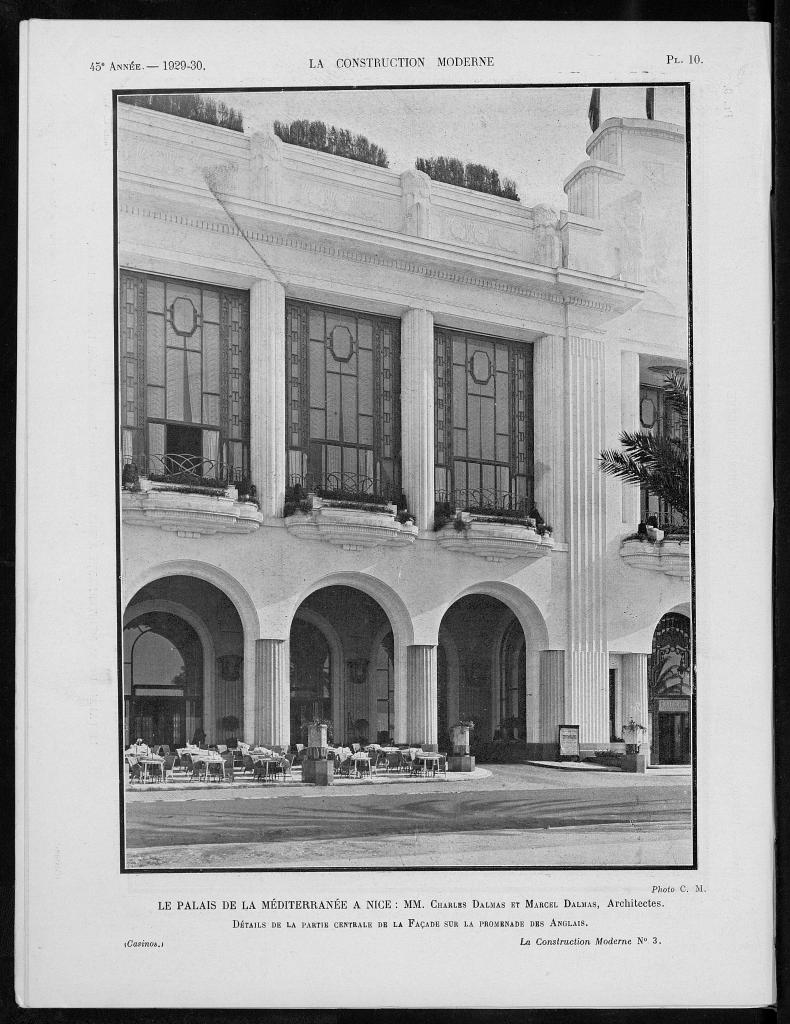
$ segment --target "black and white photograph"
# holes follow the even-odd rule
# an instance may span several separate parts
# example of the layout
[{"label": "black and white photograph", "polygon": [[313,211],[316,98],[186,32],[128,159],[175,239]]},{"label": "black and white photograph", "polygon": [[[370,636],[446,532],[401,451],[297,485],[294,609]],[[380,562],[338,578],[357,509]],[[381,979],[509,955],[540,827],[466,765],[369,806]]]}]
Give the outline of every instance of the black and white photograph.
[{"label": "black and white photograph", "polygon": [[81,21],[66,18],[25,23],[20,34],[15,917],[15,994],[20,1007],[247,1010],[552,1009],[764,1006],[775,998],[772,662],[771,118],[770,35],[765,24],[619,22]]},{"label": "black and white photograph", "polygon": [[118,380],[121,560],[124,867],[130,870],[693,866],[694,705],[689,304],[687,88],[596,86],[133,94],[117,96]]}]

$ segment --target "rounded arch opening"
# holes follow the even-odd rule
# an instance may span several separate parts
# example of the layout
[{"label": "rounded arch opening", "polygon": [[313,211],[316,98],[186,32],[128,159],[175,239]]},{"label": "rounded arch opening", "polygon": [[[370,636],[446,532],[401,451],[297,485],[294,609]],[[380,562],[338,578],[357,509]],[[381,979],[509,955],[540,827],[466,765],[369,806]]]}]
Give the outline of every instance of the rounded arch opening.
[{"label": "rounded arch opening", "polygon": [[394,677],[395,643],[393,626],[385,608],[369,593],[348,584],[332,583],[310,590],[295,611],[290,632],[290,739],[292,745],[305,744],[309,721],[322,720],[329,725],[330,741],[336,745],[382,741],[394,737],[396,715]]},{"label": "rounded arch opening", "polygon": [[[129,601],[124,616],[124,729],[127,742],[141,737],[151,746],[183,747],[188,741],[233,745],[243,728],[244,626],[233,601],[212,583],[190,576],[164,576],[144,584]],[[182,674],[173,671],[178,652],[185,665]],[[157,633],[163,640],[143,639],[142,634]]]},{"label": "rounded arch opening", "polygon": [[[462,595],[447,608],[441,620],[437,656],[437,723],[440,748],[449,742],[449,730],[457,722],[473,721],[472,744],[478,754],[492,741],[525,743],[529,724],[535,716],[535,709],[529,706],[528,669],[536,669],[538,648],[534,646],[533,629],[528,637],[522,624],[522,617],[498,595],[476,591]],[[527,651],[531,646],[535,656],[528,660]]]},{"label": "rounded arch opening", "polygon": [[691,624],[686,605],[681,605],[661,617],[653,634],[652,650],[648,658],[648,701],[651,762],[655,764],[682,765],[691,763],[691,707],[693,695],[693,665]]}]

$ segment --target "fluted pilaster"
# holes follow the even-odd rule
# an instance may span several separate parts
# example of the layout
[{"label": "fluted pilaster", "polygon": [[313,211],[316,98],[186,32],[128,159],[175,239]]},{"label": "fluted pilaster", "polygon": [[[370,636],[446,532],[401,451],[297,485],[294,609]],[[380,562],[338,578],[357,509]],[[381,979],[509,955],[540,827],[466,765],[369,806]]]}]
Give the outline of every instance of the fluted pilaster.
[{"label": "fluted pilaster", "polygon": [[[640,392],[639,353],[623,351],[621,355],[621,431],[637,431],[640,426],[639,412]],[[640,491],[638,485],[622,480],[622,522],[634,528],[640,519]]]},{"label": "fluted pilaster", "polygon": [[553,526],[555,540],[565,541],[565,472],[566,468],[565,417],[565,340],[560,336],[543,336],[534,344],[534,471],[536,504],[545,521]]},{"label": "fluted pilaster", "polygon": [[[622,654],[621,686],[622,692],[622,722],[623,726],[627,725],[631,719],[647,728],[649,723],[648,702],[647,654],[637,653]],[[642,734],[643,751],[647,751],[649,746],[647,733]]]},{"label": "fluted pilaster", "polygon": [[435,747],[437,743],[437,700],[436,647],[427,645],[410,645],[407,650],[407,726],[408,742],[425,747]]},{"label": "fluted pilaster", "polygon": [[254,740],[267,746],[279,745],[286,746],[290,744],[290,662],[289,641],[277,639],[260,639],[256,641],[255,660],[256,694]]},{"label": "fluted pilaster", "polygon": [[269,516],[281,515],[284,501],[286,478],[285,447],[285,291],[282,285],[272,280],[258,280],[252,286],[250,292],[250,388],[251,476],[257,490],[262,512]]},{"label": "fluted pilaster", "polygon": [[569,337],[567,359],[568,536],[569,552],[568,658],[565,712],[568,724],[579,724],[581,742],[606,742],[609,738],[608,700],[608,662],[604,596],[605,532],[605,487],[599,461],[605,434],[605,412],[603,346],[601,339]]},{"label": "fluted pilaster", "polygon": [[409,509],[415,517],[420,530],[430,529],[432,525],[434,506],[434,328],[432,313],[423,309],[410,309],[403,315],[401,334],[401,393],[403,486],[409,502]]},{"label": "fluted pilaster", "polygon": [[540,728],[537,740],[543,744],[556,743],[558,739],[558,726],[565,723],[565,652],[561,650],[542,650],[540,654],[539,714]]}]

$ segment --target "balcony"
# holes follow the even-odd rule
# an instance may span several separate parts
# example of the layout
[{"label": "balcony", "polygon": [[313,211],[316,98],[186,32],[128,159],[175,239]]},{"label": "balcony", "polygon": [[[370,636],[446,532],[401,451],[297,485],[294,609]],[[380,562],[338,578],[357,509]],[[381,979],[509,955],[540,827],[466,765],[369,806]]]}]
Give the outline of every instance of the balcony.
[{"label": "balcony", "polygon": [[439,545],[447,550],[469,554],[494,562],[518,558],[533,560],[545,556],[554,548],[552,527],[538,520],[532,501],[527,498],[518,498],[506,492],[486,491],[457,491],[446,494],[439,494],[435,514],[435,528]]},{"label": "balcony", "polygon": [[263,520],[255,499],[255,489],[249,480],[232,467],[193,455],[171,453],[166,455],[149,455],[138,460],[126,459],[122,475],[122,513],[124,524],[157,528],[190,538],[220,533],[243,534],[257,530]]},{"label": "balcony", "polygon": [[664,534],[664,531],[648,527],[646,534],[627,537],[621,543],[620,556],[629,565],[635,568],[661,573],[688,582],[690,578],[690,545],[688,533]]},{"label": "balcony", "polygon": [[393,495],[376,490],[372,478],[346,473],[333,473],[315,480],[305,477],[292,477],[287,491],[284,512],[286,527],[291,534],[306,540],[321,541],[353,551],[382,546],[400,547],[413,544],[418,532],[416,524],[401,503],[400,511]]}]

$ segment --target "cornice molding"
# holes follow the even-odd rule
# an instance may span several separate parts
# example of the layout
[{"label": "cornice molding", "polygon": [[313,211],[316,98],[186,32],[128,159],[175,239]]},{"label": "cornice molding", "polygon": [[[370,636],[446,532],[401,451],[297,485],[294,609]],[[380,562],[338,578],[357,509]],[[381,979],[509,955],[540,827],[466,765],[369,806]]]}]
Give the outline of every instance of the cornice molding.
[{"label": "cornice molding", "polygon": [[227,222],[155,210],[137,205],[121,202],[118,206],[119,213],[150,219],[213,233],[223,234],[336,259],[414,274],[431,279],[545,301],[559,305],[566,303],[608,314],[617,312],[615,307],[607,303],[575,296],[562,296],[542,289],[525,287],[467,272],[447,271],[412,260],[393,258],[336,245],[309,241],[281,233],[246,229],[242,231]]}]

